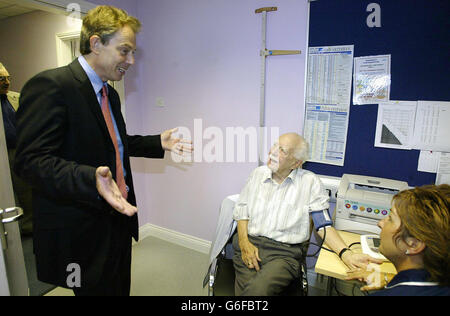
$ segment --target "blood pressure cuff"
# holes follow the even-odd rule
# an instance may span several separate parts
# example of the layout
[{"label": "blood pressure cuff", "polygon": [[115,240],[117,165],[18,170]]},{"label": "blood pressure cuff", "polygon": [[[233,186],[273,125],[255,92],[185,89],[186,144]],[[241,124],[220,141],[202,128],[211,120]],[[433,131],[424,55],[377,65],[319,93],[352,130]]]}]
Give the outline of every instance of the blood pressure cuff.
[{"label": "blood pressure cuff", "polygon": [[332,226],[333,223],[330,215],[328,209],[320,211],[315,211],[310,213],[313,220],[316,231],[318,231],[322,228]]}]

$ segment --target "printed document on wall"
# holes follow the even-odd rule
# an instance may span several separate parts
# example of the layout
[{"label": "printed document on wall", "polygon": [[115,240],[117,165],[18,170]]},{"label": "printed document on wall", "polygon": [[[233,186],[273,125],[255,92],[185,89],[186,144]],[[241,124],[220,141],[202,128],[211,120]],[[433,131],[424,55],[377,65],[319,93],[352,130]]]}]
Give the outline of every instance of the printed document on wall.
[{"label": "printed document on wall", "polygon": [[417,105],[417,102],[411,101],[389,101],[391,102],[380,103],[378,106],[378,111],[375,141],[375,147],[381,147],[399,149],[411,149],[414,132],[414,124]]},{"label": "printed document on wall", "polygon": [[350,103],[352,78],[353,60],[353,54],[354,48],[352,44],[345,46],[315,47],[309,47],[307,76],[306,99],[306,111],[304,129],[304,133],[305,139],[310,143],[310,161],[343,166],[346,146]]},{"label": "printed document on wall", "polygon": [[418,149],[446,152],[450,152],[450,143],[449,139],[450,133],[450,102],[434,101],[418,101],[415,123],[414,134],[413,148]]},{"label": "printed document on wall", "polygon": [[390,100],[390,93],[391,77],[390,73],[391,65],[391,55],[380,55],[378,56],[356,57],[354,60],[354,79],[353,104],[357,105],[368,104],[377,104],[381,102],[385,102]]},{"label": "printed document on wall", "polygon": [[441,152],[422,150],[421,149],[419,156],[417,171],[423,172],[436,173],[437,173]]},{"label": "printed document on wall", "polygon": [[443,184],[450,184],[450,153],[446,153],[442,152],[440,155],[440,157],[436,179],[436,185]]}]

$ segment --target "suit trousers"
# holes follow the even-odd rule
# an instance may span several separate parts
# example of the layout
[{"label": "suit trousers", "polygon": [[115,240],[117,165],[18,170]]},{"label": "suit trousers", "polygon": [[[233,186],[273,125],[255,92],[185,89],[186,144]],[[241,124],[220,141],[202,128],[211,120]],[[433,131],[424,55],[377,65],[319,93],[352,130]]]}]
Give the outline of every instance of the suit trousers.
[{"label": "suit trousers", "polygon": [[124,220],[123,216],[113,215],[113,233],[111,239],[111,244],[105,264],[99,282],[94,286],[86,288],[74,288],[73,291],[76,296],[130,296],[131,272],[131,260],[132,242],[130,233],[128,229],[124,229]]},{"label": "suit trousers", "polygon": [[233,247],[234,251],[233,262],[236,276],[235,281],[235,296],[269,296],[280,295],[292,281],[300,276],[301,270],[300,262],[304,259],[304,256],[302,244],[296,244],[294,245],[282,243],[265,237],[257,237],[249,236],[249,240],[257,249],[262,262],[259,262],[260,269],[258,272],[254,269],[248,268],[244,263],[241,256],[242,254],[239,245],[238,233],[233,238]]}]

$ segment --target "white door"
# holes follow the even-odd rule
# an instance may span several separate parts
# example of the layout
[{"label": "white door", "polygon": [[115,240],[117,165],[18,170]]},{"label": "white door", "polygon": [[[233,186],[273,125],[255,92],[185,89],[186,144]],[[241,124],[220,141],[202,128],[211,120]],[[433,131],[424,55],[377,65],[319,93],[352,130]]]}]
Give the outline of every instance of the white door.
[{"label": "white door", "polygon": [[0,110],[0,245],[0,296],[29,296],[28,283],[24,258],[18,221],[21,215],[21,210],[15,207],[15,202],[12,184],[4,130],[2,113]]}]

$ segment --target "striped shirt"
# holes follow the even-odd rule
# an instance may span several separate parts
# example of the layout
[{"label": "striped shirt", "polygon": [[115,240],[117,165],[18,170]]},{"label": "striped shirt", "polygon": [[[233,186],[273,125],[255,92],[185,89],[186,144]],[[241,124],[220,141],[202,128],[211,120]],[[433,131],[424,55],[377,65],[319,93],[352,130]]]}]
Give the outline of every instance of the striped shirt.
[{"label": "striped shirt", "polygon": [[312,172],[298,168],[293,170],[280,185],[272,177],[272,171],[266,166],[260,166],[253,171],[241,193],[234,209],[233,216],[234,220],[249,220],[247,233],[251,236],[263,236],[283,243],[296,244],[307,241],[310,236],[310,212],[325,210],[329,208],[328,199],[329,199],[319,178]]}]

